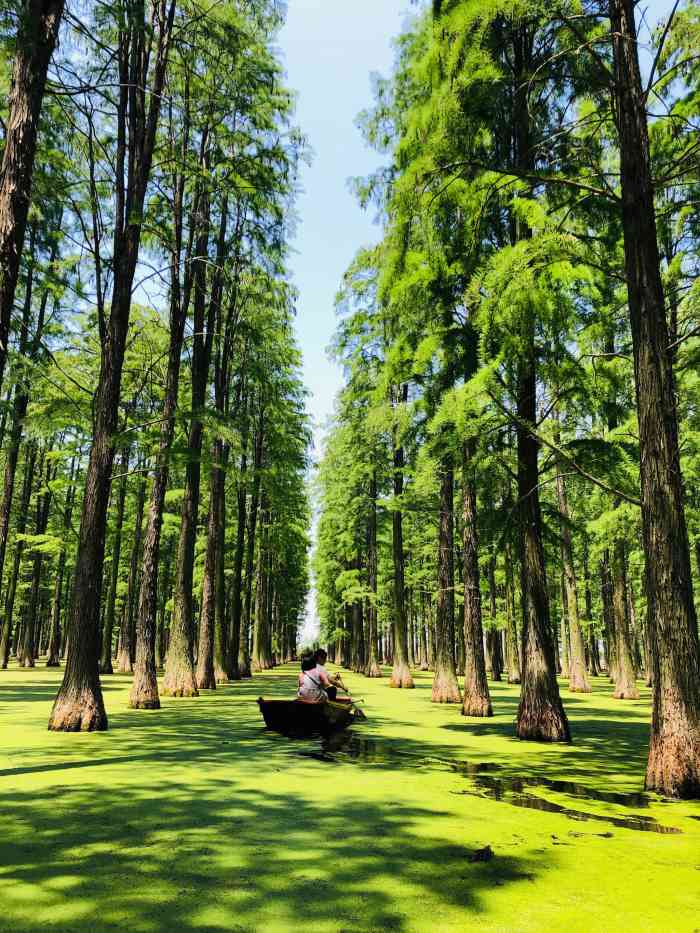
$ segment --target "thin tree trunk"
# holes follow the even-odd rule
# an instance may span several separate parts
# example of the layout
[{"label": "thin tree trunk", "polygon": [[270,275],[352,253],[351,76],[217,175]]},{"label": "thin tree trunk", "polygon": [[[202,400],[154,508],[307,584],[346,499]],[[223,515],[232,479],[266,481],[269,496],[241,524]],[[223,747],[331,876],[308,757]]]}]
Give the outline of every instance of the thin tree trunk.
[{"label": "thin tree trunk", "polygon": [[247,538],[245,576],[245,598],[241,626],[238,665],[241,678],[247,678],[251,677],[250,640],[250,627],[252,606],[253,573],[254,565],[257,521],[261,479],[260,472],[263,460],[264,440],[263,434],[264,414],[261,410],[255,441],[255,468],[252,492],[247,523]]},{"label": "thin tree trunk", "polygon": [[639,699],[639,692],[636,685],[634,667],[631,650],[627,595],[627,560],[625,541],[618,537],[613,547],[612,576],[613,580],[612,605],[614,620],[615,648],[615,688],[613,696],[617,699]]},{"label": "thin tree trunk", "polygon": [[241,674],[239,666],[239,657],[241,645],[241,632],[243,601],[243,569],[245,550],[246,511],[247,495],[247,446],[248,442],[247,427],[247,416],[244,410],[244,426],[241,439],[242,446],[237,493],[237,516],[236,543],[232,589],[232,604],[229,672],[229,676],[233,679],[241,679]]},{"label": "thin tree trunk", "polygon": [[207,540],[200,619],[196,674],[197,689],[216,689],[216,681],[214,670],[214,637],[217,551],[219,540],[217,530],[219,514],[219,501],[223,491],[223,477],[221,459],[221,441],[217,438],[212,446],[212,466],[210,482],[210,497],[207,527]]},{"label": "thin tree trunk", "polygon": [[507,625],[506,636],[507,640],[508,682],[520,684],[521,680],[519,643],[516,618],[516,602],[512,547],[509,539],[505,547],[505,596]]},{"label": "thin tree trunk", "polygon": [[496,559],[495,554],[492,550],[488,564],[488,578],[491,625],[486,633],[487,656],[489,660],[487,667],[491,673],[492,679],[496,682],[500,682],[502,678],[503,666],[500,633],[497,628],[497,591],[495,575],[496,567]]},{"label": "thin tree trunk", "polygon": [[[24,638],[20,649],[19,656],[20,665],[24,667],[34,667],[37,654],[40,635],[37,631],[37,624],[39,613],[39,607],[41,576],[44,555],[39,551],[34,556],[31,580],[31,588],[25,614]],[[48,523],[50,508],[52,499],[51,482],[55,474],[55,468],[49,460],[47,467],[44,488],[38,498],[37,504],[35,530],[36,536],[45,534]]]},{"label": "thin tree trunk", "polygon": [[462,484],[463,506],[463,574],[464,596],[465,684],[462,715],[484,717],[493,715],[485,666],[481,602],[480,577],[478,559],[477,500],[472,463],[474,441],[465,441],[463,448],[463,471]]},{"label": "thin tree trunk", "polygon": [[222,442],[221,451],[220,477],[217,490],[218,502],[216,562],[214,636],[214,674],[217,683],[229,683],[229,652],[230,636],[228,628],[228,617],[226,603],[225,569],[226,559],[225,553],[227,517],[225,485],[229,454],[229,445]]},{"label": "thin tree trunk", "polygon": [[370,593],[367,606],[368,638],[367,662],[365,668],[365,675],[371,678],[383,677],[377,656],[377,588],[378,582],[377,569],[377,486],[376,471],[373,470],[369,485],[369,509],[367,531],[367,569],[368,585]]},{"label": "thin tree trunk", "polygon": [[130,559],[130,565],[127,594],[122,610],[122,616],[118,646],[117,661],[117,670],[121,673],[131,673],[133,669],[134,641],[134,618],[138,570],[143,530],[143,515],[146,485],[145,481],[141,480],[138,487],[133,541]]},{"label": "thin tree trunk", "polygon": [[128,469],[130,453],[129,448],[124,448],[122,455],[120,468],[122,473],[118,493],[112,559],[111,576],[102,641],[100,665],[100,674],[113,674],[112,657],[112,644],[115,614],[116,597],[118,585],[123,523],[126,497]]},{"label": "thin tree trunk", "polygon": [[[0,642],[0,662],[3,670],[7,668],[12,644],[14,605],[24,546],[22,539],[16,540],[13,566],[11,572],[5,602],[5,615]],[[30,442],[27,446],[22,490],[16,528],[16,537],[25,533],[28,513],[33,485],[37,451],[35,443]],[[15,644],[19,643],[16,638]]]},{"label": "thin tree trunk", "polygon": [[38,130],[48,68],[56,43],[65,0],[26,0],[20,12],[17,42],[8,102],[8,114],[5,127],[3,156],[0,171],[0,387],[3,380],[8,349],[11,321],[30,200]]},{"label": "thin tree trunk", "polygon": [[441,703],[461,703],[461,697],[455,664],[454,649],[454,596],[453,515],[454,480],[452,458],[448,456],[443,458],[440,474],[440,510],[438,526],[437,587],[435,622],[435,671],[431,695],[432,702]]},{"label": "thin tree trunk", "polygon": [[586,675],[585,652],[583,636],[580,626],[578,592],[574,565],[567,494],[563,472],[563,464],[559,463],[556,483],[558,504],[561,520],[560,534],[561,538],[561,551],[567,606],[570,646],[569,669],[569,689],[573,692],[592,692]]},{"label": "thin tree trunk", "polygon": [[[407,633],[407,624],[405,602],[405,560],[403,540],[403,518],[400,504],[403,491],[404,451],[402,445],[395,441],[393,458],[394,476],[393,482],[396,505],[392,511],[393,592],[393,632],[394,636],[393,655],[393,667],[389,684],[392,688],[412,689],[414,684],[408,664]],[[407,396],[407,385],[402,388],[402,399],[405,403]]]}]

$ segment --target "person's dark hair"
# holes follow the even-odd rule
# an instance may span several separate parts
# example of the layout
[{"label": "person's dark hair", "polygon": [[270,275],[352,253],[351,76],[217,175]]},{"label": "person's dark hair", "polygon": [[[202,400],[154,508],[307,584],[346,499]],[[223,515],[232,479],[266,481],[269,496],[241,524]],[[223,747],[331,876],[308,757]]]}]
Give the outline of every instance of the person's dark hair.
[{"label": "person's dark hair", "polygon": [[316,660],[314,656],[309,656],[302,659],[301,666],[301,670],[305,672],[312,670],[316,667]]},{"label": "person's dark hair", "polygon": [[317,662],[323,663],[326,658],[327,660],[327,652],[322,648],[317,650],[315,654],[315,658]]}]

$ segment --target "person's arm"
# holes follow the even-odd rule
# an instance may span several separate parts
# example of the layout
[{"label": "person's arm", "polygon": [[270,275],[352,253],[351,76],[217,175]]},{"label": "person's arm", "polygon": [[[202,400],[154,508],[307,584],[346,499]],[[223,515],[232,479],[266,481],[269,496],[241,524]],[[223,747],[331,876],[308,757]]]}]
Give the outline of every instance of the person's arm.
[{"label": "person's arm", "polygon": [[317,672],[322,685],[325,687],[332,686],[331,681],[325,671],[317,668]]}]

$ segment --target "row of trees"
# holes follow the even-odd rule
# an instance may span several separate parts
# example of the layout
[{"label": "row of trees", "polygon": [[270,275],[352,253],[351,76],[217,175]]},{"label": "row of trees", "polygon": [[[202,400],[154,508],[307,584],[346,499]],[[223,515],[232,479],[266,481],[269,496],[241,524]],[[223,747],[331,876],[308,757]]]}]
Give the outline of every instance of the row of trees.
[{"label": "row of trees", "polygon": [[388,156],[386,168],[357,184],[359,197],[377,207],[385,231],[380,245],[360,251],[345,277],[338,302],[341,317],[334,349],[347,375],[321,467],[319,541],[315,561],[324,631],[344,661],[377,677],[381,660],[392,662],[391,685],[411,688],[411,663],[434,669],[433,702],[461,703],[465,715],[491,716],[487,671],[522,684],[516,731],[519,738],[569,742],[571,735],[556,676],[561,670],[573,691],[590,691],[590,679],[605,665],[619,699],[638,697],[636,677],[643,673],[654,690],[647,787],[670,795],[700,797],[700,650],[691,576],[691,542],[700,574],[700,500],[696,483],[698,439],[698,56],[700,7],[676,4],[666,22],[652,32],[641,58],[633,0],[554,4],[437,0],[399,38],[394,75],[377,83],[375,107],[360,118],[369,141]]},{"label": "row of trees", "polygon": [[296,298],[286,268],[298,164],[306,145],[291,121],[292,105],[273,45],[283,12],[274,1],[215,5],[186,0],[124,0],[107,6],[87,4],[63,15],[62,4],[30,2],[19,5],[2,24],[5,62],[14,62],[4,125],[0,202],[1,424],[4,476],[0,514],[0,661],[5,668],[11,655],[30,667],[44,651],[51,666],[66,658],[65,673],[49,722],[51,730],[103,730],[107,725],[99,674],[133,670],[132,708],[159,707],[158,667],[164,667],[163,694],[188,697],[292,655],[307,593],[308,506],[305,483],[310,435],[292,322]]}]

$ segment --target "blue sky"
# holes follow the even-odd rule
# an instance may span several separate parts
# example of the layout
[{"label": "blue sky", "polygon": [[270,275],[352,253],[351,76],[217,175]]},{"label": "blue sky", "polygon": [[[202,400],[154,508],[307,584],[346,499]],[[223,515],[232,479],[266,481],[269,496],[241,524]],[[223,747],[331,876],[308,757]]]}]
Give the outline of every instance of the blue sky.
[{"label": "blue sky", "polygon": [[[404,19],[417,9],[406,0],[288,0],[288,17],[279,39],[290,87],[298,93],[297,122],[309,140],[314,153],[313,164],[303,170],[302,181],[304,191],[298,202],[300,224],[290,265],[300,294],[297,331],[304,358],[304,381],[311,394],[307,404],[315,423],[317,444],[322,434],[321,427],[333,410],[333,399],[341,384],[341,372],[325,355],[335,326],[333,303],[342,275],[358,248],[377,240],[380,229],[372,223],[372,212],[362,212],[346,186],[349,177],[367,174],[381,163],[381,156],[366,148],[354,121],[358,113],[372,102],[370,75],[374,72],[389,75],[393,60],[392,39],[399,34]],[[647,22],[654,25],[669,10],[672,0],[651,0],[645,7]],[[644,42],[648,34],[641,28],[642,60],[645,65]]]},{"label": "blue sky", "polygon": [[333,302],[343,274],[357,249],[379,238],[379,228],[372,223],[372,212],[362,212],[347,188],[348,177],[366,174],[382,163],[379,155],[367,149],[355,124],[356,115],[372,101],[370,73],[389,74],[393,59],[392,40],[400,31],[403,20],[410,11],[409,0],[354,0],[350,3],[333,0],[288,0],[288,19],[279,39],[290,87],[298,93],[297,122],[309,139],[314,155],[312,165],[302,172],[303,193],[298,202],[300,224],[290,265],[300,294],[296,331],[304,354],[304,382],[312,394],[307,403],[318,431],[333,409],[333,399],[341,384],[341,371],[325,356],[335,325]]}]

